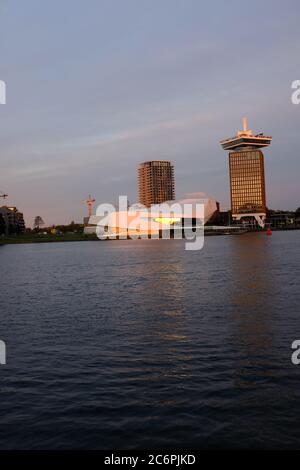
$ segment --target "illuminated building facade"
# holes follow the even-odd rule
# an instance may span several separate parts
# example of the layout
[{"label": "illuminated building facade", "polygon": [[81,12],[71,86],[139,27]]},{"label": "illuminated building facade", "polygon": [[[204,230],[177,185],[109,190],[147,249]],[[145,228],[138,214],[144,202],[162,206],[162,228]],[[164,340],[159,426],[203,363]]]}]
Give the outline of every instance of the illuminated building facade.
[{"label": "illuminated building facade", "polygon": [[[85,233],[97,233],[100,239],[102,237],[115,238],[120,237],[124,238],[131,237],[144,238],[150,236],[154,238],[161,238],[161,231],[174,231],[179,230],[181,233],[183,227],[188,228],[196,225],[201,226],[209,222],[218,211],[218,205],[217,201],[204,195],[200,198],[186,198],[170,202],[169,204],[164,203],[145,208],[142,204],[135,204],[126,210],[121,210],[119,208],[103,215],[94,215],[89,218],[89,226],[85,228]],[[197,212],[197,205],[203,207],[203,211]],[[188,206],[192,211],[185,212]]]},{"label": "illuminated building facade", "polygon": [[166,201],[173,200],[175,199],[175,192],[174,169],[173,165],[168,161],[148,161],[139,165],[138,172],[139,198],[139,203],[143,204],[144,206],[149,207],[154,204],[160,204]]},{"label": "illuminated building facade", "polygon": [[254,135],[251,130],[247,129],[246,117],[244,121],[243,131],[239,131],[237,136],[221,141],[221,144],[224,150],[229,150],[229,164],[230,180],[231,202],[232,218],[239,220],[247,217],[254,218],[261,227],[265,225],[266,211],[265,178],[264,169],[264,155],[260,149],[269,146],[273,137],[263,135],[262,133]]}]

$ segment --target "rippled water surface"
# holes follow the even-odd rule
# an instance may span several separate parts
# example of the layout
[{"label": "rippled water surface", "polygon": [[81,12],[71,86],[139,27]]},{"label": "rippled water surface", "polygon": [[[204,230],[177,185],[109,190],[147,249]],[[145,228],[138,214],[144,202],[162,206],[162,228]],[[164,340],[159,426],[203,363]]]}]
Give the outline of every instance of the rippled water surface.
[{"label": "rippled water surface", "polygon": [[7,366],[0,366],[0,449],[115,449],[185,447],[189,448],[264,447],[275,448],[300,447],[300,366],[291,365],[291,342],[300,337],[300,301],[299,288],[300,266],[300,231],[274,233],[272,237],[261,234],[220,237],[207,237],[203,251],[184,251],[184,240],[149,240],[13,245],[0,247],[0,338],[7,344]]}]

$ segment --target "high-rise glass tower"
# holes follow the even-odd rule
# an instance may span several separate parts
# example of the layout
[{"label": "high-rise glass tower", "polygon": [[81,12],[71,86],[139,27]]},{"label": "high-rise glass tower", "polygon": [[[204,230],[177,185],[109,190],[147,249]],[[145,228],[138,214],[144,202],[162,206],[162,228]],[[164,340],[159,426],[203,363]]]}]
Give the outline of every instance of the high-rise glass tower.
[{"label": "high-rise glass tower", "polygon": [[174,166],[168,161],[147,161],[139,165],[138,172],[139,196],[139,202],[149,208],[153,204],[159,204],[169,200],[175,200]]},{"label": "high-rise glass tower", "polygon": [[229,150],[229,162],[231,202],[232,217],[237,220],[247,217],[254,218],[262,228],[265,222],[266,214],[265,178],[264,169],[264,155],[260,149],[269,146],[273,138],[262,133],[254,135],[252,131],[247,129],[247,122],[245,117],[243,124],[243,130],[238,132],[236,136],[220,142],[224,150]]}]

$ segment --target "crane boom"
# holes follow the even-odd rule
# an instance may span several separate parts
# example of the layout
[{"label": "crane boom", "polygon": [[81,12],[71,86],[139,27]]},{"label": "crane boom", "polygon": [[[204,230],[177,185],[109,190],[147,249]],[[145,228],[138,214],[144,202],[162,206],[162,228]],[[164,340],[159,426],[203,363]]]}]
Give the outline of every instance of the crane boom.
[{"label": "crane boom", "polygon": [[1,191],[0,192],[0,198],[6,199],[8,196],[8,194],[6,194]]}]

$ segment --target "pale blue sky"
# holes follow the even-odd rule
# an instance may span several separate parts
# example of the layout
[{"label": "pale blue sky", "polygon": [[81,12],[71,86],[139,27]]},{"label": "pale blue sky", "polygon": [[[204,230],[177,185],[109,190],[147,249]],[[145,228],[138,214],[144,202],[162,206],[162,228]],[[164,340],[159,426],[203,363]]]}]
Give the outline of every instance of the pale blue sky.
[{"label": "pale blue sky", "polygon": [[229,208],[228,166],[226,153],[220,147],[219,140],[232,135],[241,127],[242,115],[247,114],[250,128],[273,135],[273,145],[265,152],[268,207],[294,209],[300,205],[299,173],[300,121],[300,107],[291,104],[291,82],[300,78],[300,2],[296,0],[235,1],[163,0],[0,0],[0,78],[7,83],[7,105],[0,105],[0,189],[11,195],[9,201],[24,211],[27,224],[31,226],[34,215],[41,215],[47,224],[80,221],[86,211],[82,201],[90,192],[99,202],[114,202],[119,194],[126,194],[133,203],[137,198],[136,169],[139,162],[150,159],[171,159],[175,165],[177,197],[189,192],[205,192],[219,200],[223,209]]}]

